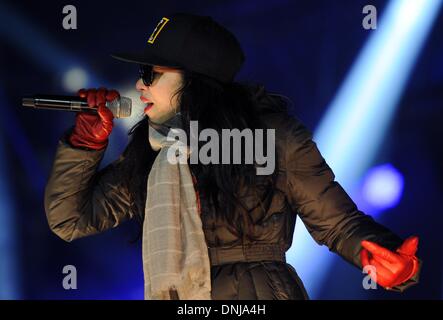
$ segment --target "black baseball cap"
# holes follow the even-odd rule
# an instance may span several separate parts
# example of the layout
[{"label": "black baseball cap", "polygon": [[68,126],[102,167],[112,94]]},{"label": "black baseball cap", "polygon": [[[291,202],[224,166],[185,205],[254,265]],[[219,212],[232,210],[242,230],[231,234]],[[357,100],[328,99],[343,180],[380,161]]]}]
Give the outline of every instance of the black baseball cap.
[{"label": "black baseball cap", "polygon": [[145,65],[156,65],[169,67],[182,68],[205,75],[225,83],[232,81],[244,62],[245,56],[237,39],[232,33],[208,16],[202,16],[186,13],[176,13],[161,18],[154,30],[146,42],[144,50],[139,52],[116,53],[111,56],[123,61]]}]

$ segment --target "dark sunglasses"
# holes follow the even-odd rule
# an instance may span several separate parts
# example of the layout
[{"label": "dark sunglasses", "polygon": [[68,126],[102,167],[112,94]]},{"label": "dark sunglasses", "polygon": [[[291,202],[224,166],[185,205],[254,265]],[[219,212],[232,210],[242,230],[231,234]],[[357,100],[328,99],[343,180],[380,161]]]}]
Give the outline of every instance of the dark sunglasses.
[{"label": "dark sunglasses", "polygon": [[153,82],[156,74],[158,74],[158,72],[155,72],[152,65],[140,65],[139,68],[139,75],[143,82],[145,86],[150,86]]}]

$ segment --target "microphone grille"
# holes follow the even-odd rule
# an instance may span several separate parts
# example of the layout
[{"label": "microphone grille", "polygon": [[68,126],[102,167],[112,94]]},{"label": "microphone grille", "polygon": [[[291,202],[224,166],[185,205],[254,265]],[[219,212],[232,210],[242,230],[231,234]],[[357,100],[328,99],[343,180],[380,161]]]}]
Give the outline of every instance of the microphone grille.
[{"label": "microphone grille", "polygon": [[130,116],[131,115],[132,107],[132,101],[130,98],[121,96],[120,99],[116,99],[110,102],[107,102],[106,106],[108,107],[116,118],[125,118]]}]

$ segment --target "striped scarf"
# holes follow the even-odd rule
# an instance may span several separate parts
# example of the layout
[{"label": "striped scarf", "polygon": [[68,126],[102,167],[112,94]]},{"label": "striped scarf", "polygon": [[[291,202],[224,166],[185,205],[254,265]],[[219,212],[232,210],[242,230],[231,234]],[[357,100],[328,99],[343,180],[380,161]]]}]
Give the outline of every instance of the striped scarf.
[{"label": "striped scarf", "polygon": [[[145,299],[158,300],[180,299],[185,300],[211,300],[211,288],[210,265],[207,247],[197,204],[197,200],[191,173],[187,161],[190,153],[188,147],[179,141],[174,140],[174,136],[168,137],[168,133],[176,133],[181,124],[179,113],[177,115],[160,126],[150,122],[149,131],[149,142],[153,150],[160,150],[154,162],[147,181],[147,198],[145,206],[145,218],[143,226],[143,233],[142,250],[145,287]],[[179,160],[174,164],[172,158]]]}]

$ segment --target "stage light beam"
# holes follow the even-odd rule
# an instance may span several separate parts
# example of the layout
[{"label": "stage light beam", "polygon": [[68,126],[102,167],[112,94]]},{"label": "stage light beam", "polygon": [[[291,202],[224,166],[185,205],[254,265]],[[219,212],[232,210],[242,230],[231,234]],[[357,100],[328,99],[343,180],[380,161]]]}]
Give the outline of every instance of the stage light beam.
[{"label": "stage light beam", "polygon": [[[387,6],[377,29],[368,32],[372,33],[330,106],[315,132],[315,139],[323,155],[333,170],[337,180],[352,197],[353,191],[362,175],[372,162],[394,115],[400,97],[422,47],[441,6],[441,0],[392,0]],[[334,272],[329,267],[333,258],[328,250],[320,247],[314,242],[298,217],[293,246],[288,253],[288,260],[293,264],[304,281],[311,298],[316,298],[320,293],[321,286],[327,274]],[[312,267],[315,260],[315,268]]]}]

